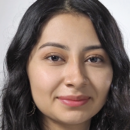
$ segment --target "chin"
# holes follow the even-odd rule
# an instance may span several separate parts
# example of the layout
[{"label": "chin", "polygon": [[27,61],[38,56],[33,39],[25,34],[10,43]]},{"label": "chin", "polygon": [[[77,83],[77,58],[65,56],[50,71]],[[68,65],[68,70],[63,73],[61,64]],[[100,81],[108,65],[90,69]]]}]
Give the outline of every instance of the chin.
[{"label": "chin", "polygon": [[66,116],[63,117],[63,116],[59,119],[60,121],[66,124],[75,125],[75,124],[79,124],[87,122],[88,122],[92,119],[86,117],[83,115],[84,116],[79,116],[78,114],[71,116],[73,115],[68,115],[68,117],[66,113]]},{"label": "chin", "polygon": [[81,124],[87,122],[87,120],[69,120],[62,122],[69,125],[76,125]]}]

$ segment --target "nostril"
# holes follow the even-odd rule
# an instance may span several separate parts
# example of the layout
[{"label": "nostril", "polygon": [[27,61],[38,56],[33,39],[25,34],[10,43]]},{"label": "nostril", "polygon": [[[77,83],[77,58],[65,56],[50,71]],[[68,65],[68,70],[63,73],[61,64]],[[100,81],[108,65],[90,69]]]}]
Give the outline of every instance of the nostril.
[{"label": "nostril", "polygon": [[67,87],[73,87],[75,85],[71,84],[66,84]]}]

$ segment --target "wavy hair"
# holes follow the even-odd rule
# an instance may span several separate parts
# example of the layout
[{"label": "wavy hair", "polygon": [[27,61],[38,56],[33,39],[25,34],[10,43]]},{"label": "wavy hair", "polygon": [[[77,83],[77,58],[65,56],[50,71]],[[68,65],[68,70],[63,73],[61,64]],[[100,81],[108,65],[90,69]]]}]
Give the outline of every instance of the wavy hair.
[{"label": "wavy hair", "polygon": [[26,67],[29,56],[33,48],[36,44],[40,37],[42,29],[47,21],[53,16],[59,13],[77,13],[82,14],[90,18],[96,31],[97,35],[102,46],[107,53],[110,58],[112,65],[114,74],[112,83],[109,92],[107,101],[103,107],[92,119],[90,130],[130,130],[130,62],[128,57],[125,51],[120,31],[118,27],[116,22],[108,10],[97,0],[38,0],[33,4],[32,4],[26,12],[21,21],[17,31],[8,49],[6,56],[5,62],[7,70],[6,79],[3,91],[2,100],[2,130],[43,130],[40,124],[39,113],[38,108],[32,116],[27,116],[27,113],[31,110],[32,106],[31,102],[32,98],[31,94],[30,85],[26,70]]}]

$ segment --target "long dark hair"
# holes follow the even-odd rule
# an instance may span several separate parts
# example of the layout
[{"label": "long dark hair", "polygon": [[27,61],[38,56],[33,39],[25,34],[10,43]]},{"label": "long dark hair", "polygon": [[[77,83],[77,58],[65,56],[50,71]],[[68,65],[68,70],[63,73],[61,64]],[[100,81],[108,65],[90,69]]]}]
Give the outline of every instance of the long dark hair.
[{"label": "long dark hair", "polygon": [[49,19],[53,16],[59,13],[77,13],[85,15],[90,18],[92,22],[102,46],[105,50],[109,56],[112,64],[114,74],[113,79],[108,96],[107,102],[97,115],[95,115],[92,119],[90,130],[130,130],[130,76],[130,63],[127,55],[124,48],[120,31],[114,19],[106,8],[97,0],[38,0],[32,5],[28,9],[22,19],[16,34],[13,39],[10,45],[6,55],[5,63],[7,68],[6,81],[3,91],[2,108],[2,130],[42,130],[39,119],[39,113],[38,108],[32,116],[28,116],[27,113],[31,110],[32,106],[32,99],[29,82],[27,74],[26,69],[27,62],[31,51],[36,44],[40,37],[42,28]]}]

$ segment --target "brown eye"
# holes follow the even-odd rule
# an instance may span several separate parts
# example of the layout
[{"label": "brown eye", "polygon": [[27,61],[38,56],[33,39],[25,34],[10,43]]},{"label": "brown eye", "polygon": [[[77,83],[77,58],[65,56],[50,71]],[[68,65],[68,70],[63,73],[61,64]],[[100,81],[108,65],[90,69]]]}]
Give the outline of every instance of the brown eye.
[{"label": "brown eye", "polygon": [[98,63],[104,61],[99,57],[91,57],[87,59],[87,62]]},{"label": "brown eye", "polygon": [[48,59],[55,62],[58,61],[62,61],[62,58],[58,57],[60,56],[53,55],[46,58]]}]

